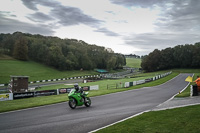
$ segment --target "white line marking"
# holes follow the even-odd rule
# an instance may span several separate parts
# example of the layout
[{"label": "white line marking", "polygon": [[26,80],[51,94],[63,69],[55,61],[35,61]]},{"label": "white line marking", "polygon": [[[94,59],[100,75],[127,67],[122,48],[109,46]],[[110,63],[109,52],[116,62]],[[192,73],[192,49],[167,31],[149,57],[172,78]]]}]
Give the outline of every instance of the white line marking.
[{"label": "white line marking", "polygon": [[113,123],[105,126],[89,132],[87,133],[93,133],[100,130],[111,126],[124,121],[132,118],[140,115],[146,112],[150,112],[152,110],[148,110],[141,112],[126,118]]},{"label": "white line marking", "polygon": [[[105,128],[112,126],[116,124],[124,121],[135,117],[140,115],[146,112],[154,111],[158,111],[156,110],[147,110],[142,112],[141,112],[126,118],[113,123],[105,126],[97,129],[89,132],[89,133],[93,133]],[[183,106],[177,106],[169,108],[164,109],[164,110],[169,109],[178,108],[179,107],[183,107],[187,106],[187,105],[181,105]],[[169,101],[175,97],[178,93],[176,94],[166,101],[164,103],[168,101]],[[188,106],[196,105],[200,104],[200,103],[196,103],[198,104],[187,104],[189,105]],[[181,74],[178,75],[172,79],[164,83],[164,84],[172,80],[178,76]],[[188,83],[188,84],[183,90],[187,88],[187,86],[191,83]],[[157,105],[159,106],[162,104]],[[161,85],[163,85],[162,83]]]}]

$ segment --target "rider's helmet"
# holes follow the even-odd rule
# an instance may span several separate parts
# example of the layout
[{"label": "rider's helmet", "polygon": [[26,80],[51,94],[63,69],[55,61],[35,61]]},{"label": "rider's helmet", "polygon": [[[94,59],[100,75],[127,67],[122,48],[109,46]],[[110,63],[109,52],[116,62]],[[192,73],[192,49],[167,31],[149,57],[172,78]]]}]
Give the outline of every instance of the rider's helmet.
[{"label": "rider's helmet", "polygon": [[78,83],[75,83],[74,86],[75,90],[78,91],[79,89]]}]

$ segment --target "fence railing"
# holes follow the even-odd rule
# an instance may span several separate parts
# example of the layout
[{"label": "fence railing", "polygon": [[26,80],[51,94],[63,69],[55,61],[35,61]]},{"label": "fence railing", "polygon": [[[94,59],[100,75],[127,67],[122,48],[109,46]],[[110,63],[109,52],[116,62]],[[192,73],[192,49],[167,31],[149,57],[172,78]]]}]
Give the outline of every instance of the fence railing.
[{"label": "fence railing", "polygon": [[122,82],[117,83],[107,84],[107,89],[113,89],[126,88],[137,85],[142,84],[156,80],[166,76],[172,73],[173,72],[169,72],[159,75],[156,76],[151,78],[141,80],[129,82],[122,83]]}]

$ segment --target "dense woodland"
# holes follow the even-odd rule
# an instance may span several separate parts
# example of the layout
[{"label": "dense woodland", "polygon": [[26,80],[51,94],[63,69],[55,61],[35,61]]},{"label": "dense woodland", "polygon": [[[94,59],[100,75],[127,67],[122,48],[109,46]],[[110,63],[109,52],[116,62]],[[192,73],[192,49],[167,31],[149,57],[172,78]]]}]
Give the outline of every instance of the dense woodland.
[{"label": "dense woodland", "polygon": [[126,60],[124,55],[114,53],[111,49],[94,45],[90,45],[83,41],[74,39],[61,39],[57,37],[54,37],[38,35],[27,34],[19,32],[16,32],[12,34],[0,34],[0,55],[7,55],[11,56],[16,59],[26,61],[31,60],[53,67],[60,70],[81,70],[79,69],[87,70],[91,70],[95,68],[106,69],[108,70],[122,68],[126,64]]},{"label": "dense woodland", "polygon": [[161,50],[156,49],[148,55],[143,58],[142,61],[141,66],[144,70],[149,71],[154,71],[167,69],[176,68],[200,68],[200,42],[193,44],[178,45],[172,48],[168,48]]}]

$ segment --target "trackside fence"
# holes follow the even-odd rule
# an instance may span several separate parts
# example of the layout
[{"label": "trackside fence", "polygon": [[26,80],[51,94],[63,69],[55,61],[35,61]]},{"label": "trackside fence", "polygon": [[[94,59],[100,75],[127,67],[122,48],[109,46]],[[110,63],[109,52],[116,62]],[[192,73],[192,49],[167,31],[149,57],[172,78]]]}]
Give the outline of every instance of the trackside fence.
[{"label": "trackside fence", "polygon": [[[0,101],[11,100],[25,98],[34,97],[43,96],[56,95],[68,93],[74,88],[59,88],[61,89],[51,90],[35,91],[28,92],[16,93],[8,93],[0,94]],[[173,72],[168,72],[163,74],[147,79],[141,80],[129,82],[121,83],[122,82],[111,84],[107,84],[107,89],[112,89],[127,88],[132,86],[136,86],[137,85],[142,84],[156,80],[166,76],[172,73]],[[95,90],[99,90],[99,85],[94,85],[96,86],[86,86],[82,87],[84,91]]]},{"label": "trackside fence", "polygon": [[[66,78],[52,79],[44,80],[32,81],[28,82],[29,84],[40,83],[48,82],[61,81],[69,80],[76,79],[92,78],[93,77],[100,77],[101,75],[102,74],[98,75],[92,75],[82,76],[72,77]],[[10,83],[6,83],[4,84],[0,84],[0,88],[2,86],[8,86],[9,84]]]},{"label": "trackside fence", "polygon": [[[0,101],[3,101],[12,100],[26,98],[35,97],[42,96],[57,95],[68,93],[72,90],[70,89],[74,89],[72,88],[59,88],[61,89],[50,90],[46,90],[38,91],[28,92],[14,93],[10,93],[0,94]],[[94,85],[96,86],[86,86],[82,87],[84,91],[95,90],[99,90],[99,85]]]},{"label": "trackside fence", "polygon": [[173,72],[169,72],[159,75],[156,76],[151,78],[141,80],[129,82],[121,83],[122,82],[118,83],[112,84],[107,84],[107,89],[112,89],[127,88],[133,86],[134,86],[142,84],[156,80],[166,76],[172,73]]}]

